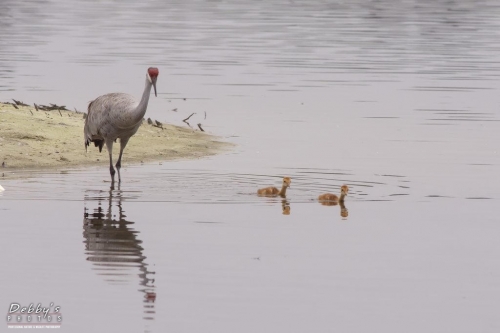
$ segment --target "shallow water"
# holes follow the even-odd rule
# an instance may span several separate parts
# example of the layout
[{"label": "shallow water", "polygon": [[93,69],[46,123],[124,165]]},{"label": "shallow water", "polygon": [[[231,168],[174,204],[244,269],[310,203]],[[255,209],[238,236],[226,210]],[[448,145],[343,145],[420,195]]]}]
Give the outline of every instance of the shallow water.
[{"label": "shallow water", "polygon": [[[232,152],[200,160],[128,165],[125,152],[122,184],[110,190],[108,168],[64,169],[48,172],[22,173],[18,179],[1,179],[0,206],[2,262],[10,272],[1,276],[2,305],[54,302],[62,307],[63,330],[81,332],[92,330],[253,332],[264,331],[420,332],[424,331],[497,332],[500,326],[496,310],[500,297],[496,208],[500,197],[498,88],[500,63],[498,38],[500,6],[495,2],[369,2],[271,1],[265,2],[147,1],[142,3],[77,1],[67,4],[60,1],[3,1],[0,13],[0,100],[19,99],[29,103],[57,103],[84,110],[88,101],[103,93],[122,91],[140,96],[146,67],[159,66],[158,98],[151,98],[147,116],[183,126],[182,120],[195,111],[191,124],[202,123],[206,130],[238,145]],[[256,188],[279,184],[285,174],[293,179],[287,199],[256,197]],[[351,188],[344,207],[323,206],[313,200],[321,192],[337,192],[343,183]]]}]

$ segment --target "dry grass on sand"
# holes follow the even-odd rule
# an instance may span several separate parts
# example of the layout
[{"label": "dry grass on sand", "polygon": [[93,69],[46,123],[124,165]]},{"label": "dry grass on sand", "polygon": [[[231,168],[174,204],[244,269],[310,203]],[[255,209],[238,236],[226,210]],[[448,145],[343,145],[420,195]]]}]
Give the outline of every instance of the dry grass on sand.
[{"label": "dry grass on sand", "polygon": [[[83,133],[84,121],[83,114],[71,111],[36,111],[34,107],[20,106],[16,109],[10,104],[0,103],[0,165],[4,162],[4,168],[0,167],[0,171],[4,172],[24,168],[32,169],[92,165],[108,165],[109,161],[106,148],[101,154],[92,144],[85,153]],[[125,150],[123,162],[128,163],[156,160],[165,160],[181,158],[197,158],[215,154],[229,148],[231,144],[219,141],[219,138],[193,129],[164,124],[163,129],[150,125],[145,121],[138,131],[130,140]],[[114,149],[114,160],[116,161],[119,149]]]}]

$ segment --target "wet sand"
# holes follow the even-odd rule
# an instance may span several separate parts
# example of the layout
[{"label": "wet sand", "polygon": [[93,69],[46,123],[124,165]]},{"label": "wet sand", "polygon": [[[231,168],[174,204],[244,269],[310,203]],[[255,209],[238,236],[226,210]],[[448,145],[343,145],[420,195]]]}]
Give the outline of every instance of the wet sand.
[{"label": "wet sand", "polygon": [[[98,149],[92,145],[85,151],[83,140],[84,114],[71,111],[38,111],[33,107],[19,106],[16,110],[13,105],[0,103],[0,163],[5,163],[2,172],[24,168],[50,168],[91,165],[108,165],[108,155],[105,147],[100,154]],[[129,142],[125,151],[123,159],[124,163],[133,163],[157,160],[169,160],[183,158],[197,158],[212,155],[228,149],[233,145],[222,141],[219,137],[204,133],[197,129],[184,128],[163,123],[163,128],[151,125],[145,121]]]}]

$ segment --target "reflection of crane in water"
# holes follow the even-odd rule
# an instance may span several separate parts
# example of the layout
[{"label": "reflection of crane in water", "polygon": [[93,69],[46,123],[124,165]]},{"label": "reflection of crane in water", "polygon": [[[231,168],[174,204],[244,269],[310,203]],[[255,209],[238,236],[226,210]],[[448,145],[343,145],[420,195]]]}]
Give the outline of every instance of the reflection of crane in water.
[{"label": "reflection of crane in water", "polygon": [[325,201],[324,201],[320,201],[320,204],[326,206],[334,206],[339,205],[340,207],[340,214],[345,220],[348,216],[348,210],[345,205],[344,202]]},{"label": "reflection of crane in water", "polygon": [[291,208],[290,205],[289,201],[285,199],[283,199],[282,202],[282,214],[285,215],[290,215]]},{"label": "reflection of crane in water", "polygon": [[[154,304],[156,297],[154,279],[149,277],[153,272],[149,271],[143,253],[144,248],[140,245],[142,241],[138,239],[139,232],[130,227],[135,223],[127,220],[122,207],[122,193],[119,188],[113,192],[112,187],[109,191],[108,199],[104,196],[86,197],[84,202],[97,202],[98,206],[91,211],[86,207],[84,209],[83,232],[87,260],[93,263],[93,269],[100,272],[98,274],[103,275],[108,282],[115,283],[125,282],[128,275],[134,275],[130,271],[139,268],[139,282],[142,287],[140,291],[144,293],[144,319],[153,320],[155,313]],[[112,212],[113,204],[115,198],[118,209],[118,215],[113,216]],[[107,202],[108,208],[104,209],[102,204]]]}]

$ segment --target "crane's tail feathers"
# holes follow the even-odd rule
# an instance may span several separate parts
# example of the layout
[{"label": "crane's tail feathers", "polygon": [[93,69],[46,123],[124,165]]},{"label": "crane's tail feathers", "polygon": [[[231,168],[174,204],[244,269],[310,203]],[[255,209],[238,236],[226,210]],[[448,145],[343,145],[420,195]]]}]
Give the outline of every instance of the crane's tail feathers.
[{"label": "crane's tail feathers", "polygon": [[99,148],[99,152],[102,152],[102,149],[104,145],[104,140],[102,139],[93,139],[93,135],[91,135],[92,121],[93,110],[92,108],[94,103],[98,99],[91,101],[88,106],[88,110],[86,119],[85,120],[85,125],[84,134],[86,139],[85,140],[85,147],[87,152],[87,148],[90,144],[90,142],[93,142],[95,146]]}]

